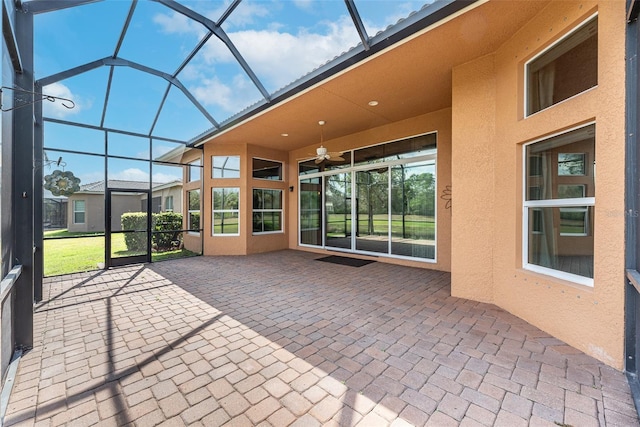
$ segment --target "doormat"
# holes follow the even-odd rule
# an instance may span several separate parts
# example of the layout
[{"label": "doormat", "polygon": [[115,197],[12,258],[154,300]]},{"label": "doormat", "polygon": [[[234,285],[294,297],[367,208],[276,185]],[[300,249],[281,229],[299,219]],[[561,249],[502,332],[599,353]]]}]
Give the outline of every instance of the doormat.
[{"label": "doormat", "polygon": [[354,258],[338,256],[328,256],[324,257],[315,259],[321,261],[348,266],[357,267],[361,267],[368,264],[376,262],[372,260],[366,260]]}]

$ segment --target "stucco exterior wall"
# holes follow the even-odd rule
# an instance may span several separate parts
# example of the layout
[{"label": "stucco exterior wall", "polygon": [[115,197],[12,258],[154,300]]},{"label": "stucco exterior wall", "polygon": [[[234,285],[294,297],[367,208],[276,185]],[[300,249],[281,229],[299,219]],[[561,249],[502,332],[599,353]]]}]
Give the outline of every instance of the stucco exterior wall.
[{"label": "stucco exterior wall", "polygon": [[[288,190],[290,184],[286,165],[288,157],[287,153],[245,143],[223,144],[210,143],[204,145],[204,182],[205,194],[203,199],[204,237],[204,255],[242,255],[286,249],[288,245],[288,222],[287,201],[290,196]],[[253,189],[279,189],[283,191],[283,233],[253,234]],[[240,216],[239,235],[212,235],[212,189],[234,187],[240,189],[240,200],[239,204]],[[254,157],[268,160],[279,161],[283,163],[283,181],[276,181],[252,178],[252,161]],[[212,178],[212,156],[240,156],[240,178]]]},{"label": "stucco exterior wall", "polygon": [[[550,4],[494,53],[459,66],[453,69],[452,118],[453,243],[452,248],[452,295],[460,297],[492,302],[537,326],[554,336],[612,366],[622,370],[624,349],[624,178],[625,104],[624,91],[625,3],[620,1],[582,2],[558,1]],[[522,268],[523,143],[594,121],[596,128],[596,152],[597,170],[595,196],[594,265],[594,286],[590,287],[531,272]],[[529,117],[524,118],[524,65],[527,60],[598,10],[598,86]]]},{"label": "stucco exterior wall", "polygon": [[[82,194],[75,194],[69,197],[67,213],[68,218],[67,223],[69,232],[104,232],[105,227],[104,200],[104,194],[91,194],[86,193]],[[85,222],[80,224],[74,223],[73,200],[85,200]]]},{"label": "stucco exterior wall", "polygon": [[[381,257],[375,259],[385,262],[446,271],[451,271],[451,209],[446,209],[446,202],[441,197],[444,193],[447,186],[451,185],[451,109],[447,108],[436,112],[411,118],[340,138],[325,141],[324,145],[334,151],[341,151],[373,145],[426,133],[437,132],[437,189],[436,193],[437,219],[437,263]],[[327,250],[298,245],[298,202],[297,197],[298,191],[297,170],[299,158],[309,158],[309,153],[314,153],[318,142],[289,153],[289,161],[288,174],[290,178],[289,185],[294,185],[294,191],[289,199],[287,208],[290,233],[288,239],[290,248],[326,254]],[[356,257],[367,258],[367,256],[356,254],[350,254]]]},{"label": "stucco exterior wall", "polygon": [[[273,189],[282,190],[283,215],[282,222],[283,231],[279,232],[263,234],[255,234],[252,232],[253,224],[253,218],[252,214],[247,215],[245,226],[247,245],[246,243],[247,253],[259,253],[285,249],[288,248],[288,236],[291,232],[295,234],[297,231],[297,227],[291,228],[290,223],[286,219],[288,216],[287,207],[287,200],[295,197],[294,193],[289,193],[288,186],[293,185],[289,181],[290,176],[286,167],[288,157],[287,153],[280,151],[267,149],[263,147],[252,145],[248,145],[247,168],[248,191],[244,200],[249,211],[252,211],[253,197],[253,189]],[[269,160],[282,162],[283,166],[283,181],[259,179],[253,179],[252,166],[254,157]]]},{"label": "stucco exterior wall", "polygon": [[[248,195],[247,181],[246,176],[251,166],[248,159],[247,143],[235,144],[223,144],[209,143],[204,145],[204,186],[203,209],[204,231],[204,255],[245,255],[247,251],[247,240],[246,233],[251,230],[248,221],[251,205],[251,199]],[[212,188],[240,188],[239,211],[239,235],[219,235],[213,236],[212,229]],[[212,156],[240,156],[240,178],[234,178],[212,179]]]}]

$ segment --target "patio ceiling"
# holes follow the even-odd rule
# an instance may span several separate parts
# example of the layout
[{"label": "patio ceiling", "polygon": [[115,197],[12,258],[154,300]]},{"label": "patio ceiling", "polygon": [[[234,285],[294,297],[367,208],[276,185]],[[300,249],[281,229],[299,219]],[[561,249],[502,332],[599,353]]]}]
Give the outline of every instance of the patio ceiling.
[{"label": "patio ceiling", "polygon": [[[398,2],[353,0],[339,1],[188,1],[158,0],[154,1],[32,0],[20,3],[23,11],[34,14],[35,74],[45,93],[74,99],[77,108],[68,110],[46,102],[44,113],[47,119],[193,143],[214,138],[222,142],[249,142],[287,151],[314,143],[318,137],[318,120],[326,120],[325,136],[327,140],[451,106],[451,67],[495,49],[548,2],[483,2],[448,0]],[[471,8],[459,19],[437,26],[465,6]],[[454,51],[446,40],[459,40]],[[376,108],[367,105],[372,99],[380,102]]]}]

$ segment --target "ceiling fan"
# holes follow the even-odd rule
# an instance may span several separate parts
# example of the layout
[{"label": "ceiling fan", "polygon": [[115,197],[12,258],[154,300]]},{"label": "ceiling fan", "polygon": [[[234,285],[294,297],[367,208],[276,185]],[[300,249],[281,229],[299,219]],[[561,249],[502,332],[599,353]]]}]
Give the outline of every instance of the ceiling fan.
[{"label": "ceiling fan", "polygon": [[344,157],[342,157],[342,152],[329,152],[327,148],[323,146],[323,136],[322,127],[326,122],[322,120],[317,123],[321,126],[321,145],[316,150],[315,164],[319,164],[326,160],[329,161],[344,161]]}]

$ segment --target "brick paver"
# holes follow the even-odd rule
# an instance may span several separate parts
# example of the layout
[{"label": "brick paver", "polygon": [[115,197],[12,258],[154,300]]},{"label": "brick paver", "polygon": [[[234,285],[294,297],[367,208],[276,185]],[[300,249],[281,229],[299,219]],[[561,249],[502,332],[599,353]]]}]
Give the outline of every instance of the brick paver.
[{"label": "brick paver", "polygon": [[514,426],[521,425],[626,426],[639,425],[625,376],[494,306],[451,297],[448,273],[376,263],[357,268],[314,261],[320,256],[295,250],[241,257],[201,257],[45,279],[44,300],[35,309],[35,348],[22,358],[4,425],[154,425],[369,426]]}]

